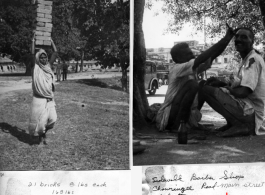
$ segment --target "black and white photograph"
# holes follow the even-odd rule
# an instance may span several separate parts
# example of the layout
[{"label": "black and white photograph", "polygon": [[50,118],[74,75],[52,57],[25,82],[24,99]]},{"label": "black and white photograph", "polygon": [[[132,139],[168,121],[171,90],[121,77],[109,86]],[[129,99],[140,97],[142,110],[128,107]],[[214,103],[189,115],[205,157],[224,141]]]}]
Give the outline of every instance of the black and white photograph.
[{"label": "black and white photograph", "polygon": [[0,0],[0,195],[28,195],[32,194],[47,195],[65,194],[82,195],[86,194],[101,195],[230,195],[263,195],[265,186],[265,112],[265,0]]},{"label": "black and white photograph", "polygon": [[129,62],[130,36],[130,1],[126,0],[0,0],[0,7],[0,137],[0,171],[53,171],[126,170],[130,170],[129,141],[129,82],[130,66]]},{"label": "black and white photograph", "polygon": [[133,166],[156,165],[242,163],[264,162],[265,122],[264,124],[265,82],[264,45],[265,2],[261,0],[219,0],[209,1],[203,0],[199,1],[171,0],[146,1],[134,0],[134,16],[133,97]]}]

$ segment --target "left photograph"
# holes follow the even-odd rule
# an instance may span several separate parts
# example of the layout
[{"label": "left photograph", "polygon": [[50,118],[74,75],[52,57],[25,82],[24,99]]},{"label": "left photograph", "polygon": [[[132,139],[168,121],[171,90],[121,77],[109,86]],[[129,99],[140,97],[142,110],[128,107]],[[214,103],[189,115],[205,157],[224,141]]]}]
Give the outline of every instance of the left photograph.
[{"label": "left photograph", "polygon": [[129,82],[130,12],[130,0],[28,0],[1,0],[0,5],[0,149],[0,171],[55,170],[130,170],[129,155]]}]

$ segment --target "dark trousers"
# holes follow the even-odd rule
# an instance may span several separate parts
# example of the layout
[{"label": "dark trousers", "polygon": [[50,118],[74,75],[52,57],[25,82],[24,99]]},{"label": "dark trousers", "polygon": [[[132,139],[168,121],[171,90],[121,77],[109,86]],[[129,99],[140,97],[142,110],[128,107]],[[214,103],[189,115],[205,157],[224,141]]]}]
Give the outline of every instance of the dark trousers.
[{"label": "dark trousers", "polygon": [[63,80],[67,80],[67,70],[63,70]]},{"label": "dark trousers", "polygon": [[61,70],[60,69],[56,69],[57,79],[57,81],[61,81]]},{"label": "dark trousers", "polygon": [[178,129],[180,124],[180,121],[188,122],[189,120],[190,114],[190,110],[193,102],[196,95],[199,90],[199,86],[197,81],[193,80],[189,80],[180,90],[174,98],[172,103],[171,108],[170,114],[168,122],[167,129],[171,130],[176,129]]}]

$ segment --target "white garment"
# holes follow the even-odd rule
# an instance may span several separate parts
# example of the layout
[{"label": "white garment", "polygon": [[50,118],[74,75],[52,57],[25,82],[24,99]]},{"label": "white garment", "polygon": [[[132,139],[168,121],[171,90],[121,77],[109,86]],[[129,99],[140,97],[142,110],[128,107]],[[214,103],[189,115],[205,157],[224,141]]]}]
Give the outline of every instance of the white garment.
[{"label": "white garment", "polygon": [[159,130],[160,131],[164,131],[168,123],[169,115],[170,115],[171,105],[174,98],[179,91],[187,82],[187,81],[195,79],[195,74],[192,68],[194,64],[194,59],[193,59],[188,62],[179,64],[175,64],[174,66],[169,69],[169,83],[167,91],[165,98],[165,100],[158,112],[156,118],[156,125]]},{"label": "white garment", "polygon": [[51,125],[56,122],[57,118],[57,115],[55,106],[56,106],[54,101],[47,102],[47,100],[46,98],[42,98],[34,97],[33,95],[33,99],[31,105],[31,113],[30,117],[28,130],[30,135],[40,135],[43,133],[45,133],[45,131],[49,125]]},{"label": "white garment", "polygon": [[[265,130],[264,132],[261,127],[263,120],[264,115],[265,97],[265,64],[263,58],[253,50],[245,57],[241,63],[241,65],[237,76],[241,81],[240,85],[243,86],[248,87],[254,92],[251,94],[246,98],[240,99],[241,100],[250,108],[254,108],[255,114],[255,131],[257,135],[261,135],[265,134]],[[249,110],[246,110],[246,116],[249,112]]]}]

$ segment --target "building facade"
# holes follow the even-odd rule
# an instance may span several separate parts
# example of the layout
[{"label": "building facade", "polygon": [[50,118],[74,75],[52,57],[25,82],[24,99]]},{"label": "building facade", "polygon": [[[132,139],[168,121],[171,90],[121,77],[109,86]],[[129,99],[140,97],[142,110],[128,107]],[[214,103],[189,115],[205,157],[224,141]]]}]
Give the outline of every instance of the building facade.
[{"label": "building facade", "polygon": [[[170,52],[171,48],[147,48],[146,51],[147,54],[146,59],[148,60],[159,61],[169,63],[173,63]],[[225,68],[228,64],[233,63],[233,58],[235,57],[231,54],[227,54],[225,55],[221,55],[216,58],[213,62],[213,66],[219,67],[221,68]],[[208,48],[209,46],[206,47],[204,44],[199,44],[199,42],[195,40],[189,40],[185,41],[182,41],[174,42],[174,45],[182,42],[186,42],[192,50],[194,54],[194,55],[198,55],[204,50]]]}]

